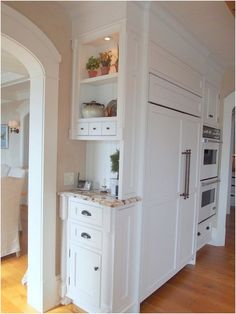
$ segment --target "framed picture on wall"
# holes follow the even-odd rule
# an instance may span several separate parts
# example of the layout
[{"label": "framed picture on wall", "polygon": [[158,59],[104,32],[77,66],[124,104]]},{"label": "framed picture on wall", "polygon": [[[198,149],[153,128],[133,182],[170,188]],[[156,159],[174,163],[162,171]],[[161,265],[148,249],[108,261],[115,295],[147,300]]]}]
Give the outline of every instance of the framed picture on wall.
[{"label": "framed picture on wall", "polygon": [[7,149],[9,146],[9,134],[8,125],[6,124],[1,124],[1,149]]}]

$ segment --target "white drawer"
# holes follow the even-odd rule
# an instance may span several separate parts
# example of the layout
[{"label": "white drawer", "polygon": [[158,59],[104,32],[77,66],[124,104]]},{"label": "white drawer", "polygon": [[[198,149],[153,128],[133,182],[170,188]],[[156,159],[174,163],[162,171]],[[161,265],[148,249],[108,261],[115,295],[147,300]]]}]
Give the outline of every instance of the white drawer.
[{"label": "white drawer", "polygon": [[89,135],[91,136],[95,135],[93,136],[97,136],[102,135],[102,131],[101,122],[92,122],[94,123],[89,123]]},{"label": "white drawer", "polygon": [[102,125],[102,135],[116,135],[116,123],[115,121],[111,121],[109,122],[103,122]]},{"label": "white drawer", "polygon": [[70,231],[70,240],[87,246],[101,250],[102,248],[102,232],[76,223],[71,222],[69,227]]},{"label": "white drawer", "polygon": [[206,244],[211,240],[212,224],[212,218],[208,219],[199,224],[198,223],[197,234],[197,250],[198,250]]},{"label": "white drawer", "polygon": [[89,133],[89,127],[88,123],[79,123],[77,129],[77,134],[80,135],[88,135]]},{"label": "white drawer", "polygon": [[103,220],[103,209],[99,207],[86,205],[78,202],[74,200],[70,200],[69,203],[69,218],[75,219],[75,220],[99,226],[102,226]]}]

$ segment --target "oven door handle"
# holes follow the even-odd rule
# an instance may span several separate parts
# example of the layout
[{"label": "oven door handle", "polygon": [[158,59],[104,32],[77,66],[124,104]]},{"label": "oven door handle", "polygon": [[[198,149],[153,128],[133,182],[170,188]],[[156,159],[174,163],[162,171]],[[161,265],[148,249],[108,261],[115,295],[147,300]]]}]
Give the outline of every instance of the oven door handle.
[{"label": "oven door handle", "polygon": [[204,182],[201,182],[201,184],[203,187],[206,186],[216,183],[219,183],[220,181],[220,179],[216,179],[216,180]]},{"label": "oven door handle", "polygon": [[212,143],[221,144],[224,142],[217,140],[212,139],[204,138],[202,140],[203,143]]},{"label": "oven door handle", "polygon": [[179,195],[185,199],[189,198],[189,194],[190,176],[190,167],[191,155],[191,151],[192,150],[188,149],[181,154],[186,156],[185,163],[185,173],[184,188],[184,192]]}]

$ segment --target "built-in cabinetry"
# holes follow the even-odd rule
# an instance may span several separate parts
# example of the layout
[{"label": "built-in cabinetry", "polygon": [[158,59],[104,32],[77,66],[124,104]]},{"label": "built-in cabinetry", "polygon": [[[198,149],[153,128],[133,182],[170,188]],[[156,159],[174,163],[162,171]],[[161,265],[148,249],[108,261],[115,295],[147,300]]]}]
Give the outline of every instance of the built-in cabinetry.
[{"label": "built-in cabinetry", "polygon": [[90,312],[115,312],[138,311],[138,278],[137,274],[139,265],[137,261],[139,256],[138,216],[139,208],[137,203],[112,208],[100,205],[92,202],[79,199],[72,193],[61,193],[61,211],[60,215],[63,222],[64,235],[62,239],[66,240],[62,253],[66,262],[62,276],[65,289],[62,297],[70,298],[75,304],[84,310]]},{"label": "built-in cabinetry", "polygon": [[[184,266],[195,259],[195,235],[197,223],[196,219],[198,204],[198,186],[200,131],[200,118],[179,112],[178,106],[182,106],[181,111],[185,109],[186,113],[199,110],[201,106],[201,98],[166,81],[151,75],[150,80],[149,99],[152,103],[148,103],[148,118],[147,139],[145,167],[145,184],[143,206],[143,227],[142,268],[142,278],[141,282],[142,300],[158,288]],[[151,87],[155,84],[155,88]]]},{"label": "built-in cabinetry", "polygon": [[[73,74],[71,139],[87,140],[86,171],[88,179],[95,178],[99,182],[107,170],[104,164],[109,166],[109,157],[111,146],[120,150],[119,173],[119,199],[125,199],[139,194],[143,197],[142,220],[142,229],[137,225],[138,215],[135,204],[121,209],[99,206],[66,196],[63,201],[66,209],[63,221],[66,241],[65,258],[68,266],[64,271],[64,292],[73,302],[87,311],[108,312],[138,311],[137,303],[147,297],[188,263],[194,263],[197,249],[210,241],[216,217],[214,213],[216,205],[218,183],[211,188],[201,185],[200,178],[203,144],[200,138],[203,124],[213,127],[218,127],[219,107],[219,76],[215,66],[207,65],[209,53],[167,14],[158,2],[114,2],[115,10],[112,3],[87,3],[81,7],[81,19],[73,23]],[[108,74],[89,78],[85,66],[89,57],[109,50],[119,57],[118,71],[114,66]],[[105,105],[112,99],[117,99],[117,115],[110,117],[84,118],[82,111],[83,104],[94,100]],[[102,16],[96,13],[95,6],[110,13]],[[142,263],[141,276],[138,268],[140,258]],[[112,40],[107,43],[103,40],[108,35]],[[141,258],[136,254],[141,246]],[[142,241],[138,242],[138,234],[141,234]]]},{"label": "built-in cabinetry", "polygon": [[207,81],[205,82],[204,91],[204,104],[203,109],[204,107],[203,119],[203,123],[210,126],[217,127],[219,124],[219,108],[220,98],[218,88],[209,82]]},{"label": "built-in cabinetry", "polygon": [[[121,138],[119,119],[121,114],[121,106],[122,98],[121,94],[120,73],[118,69],[122,69],[123,52],[122,29],[122,24],[117,24],[119,25],[107,27],[101,30],[97,30],[92,33],[83,35],[73,40],[73,78],[72,101],[72,120],[71,137],[75,139],[86,140],[108,140]],[[111,56],[111,65],[108,74],[101,74],[101,64],[97,70],[97,76],[93,77],[89,77],[86,65],[90,57],[99,58],[100,53],[110,52]],[[113,109],[113,114],[107,112],[98,117],[94,117],[88,118],[83,115],[83,109],[87,103],[94,101],[106,107],[111,100],[117,101],[117,109]],[[114,66],[117,60],[119,60],[118,67]]]}]

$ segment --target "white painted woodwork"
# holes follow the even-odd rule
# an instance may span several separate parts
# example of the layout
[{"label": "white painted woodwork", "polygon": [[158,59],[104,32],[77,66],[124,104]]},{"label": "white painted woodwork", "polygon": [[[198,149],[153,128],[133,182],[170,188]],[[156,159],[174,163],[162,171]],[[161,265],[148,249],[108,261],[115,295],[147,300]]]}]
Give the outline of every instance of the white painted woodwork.
[{"label": "white painted woodwork", "polygon": [[156,44],[157,43],[149,42],[149,71],[154,74],[158,75],[186,89],[196,94],[197,95],[202,96],[202,75],[167,51]]},{"label": "white painted woodwork", "polygon": [[138,34],[128,29],[126,35],[126,54],[127,52],[125,67],[125,80],[123,81],[123,85],[125,92],[125,104],[123,108],[123,141],[121,141],[120,150],[120,165],[119,198],[124,199],[137,195],[137,184],[138,176],[137,178],[138,156],[137,151],[139,142],[138,135],[139,124],[135,121],[139,121],[139,109],[141,106],[140,92],[141,86],[141,76],[142,72],[139,65],[143,62],[141,53],[142,43],[142,37]]},{"label": "white painted woodwork", "polygon": [[[146,157],[146,167],[144,199],[143,233],[142,260],[141,299],[144,299],[158,288],[181,268],[192,260],[195,254],[194,249],[195,241],[196,219],[198,200],[198,175],[199,153],[200,119],[155,105],[149,103]],[[185,156],[181,153],[187,149],[191,149],[192,153],[191,157],[190,172],[190,197],[185,200],[180,196],[184,188]]]},{"label": "white painted woodwork", "polygon": [[[67,296],[71,298],[72,300],[80,298],[84,304],[88,303],[91,307],[98,308],[100,307],[100,298],[101,290],[100,292],[101,270],[101,255],[97,253],[91,251],[87,249],[71,243],[70,246],[70,255],[68,260],[69,265],[68,284],[67,286],[68,288]],[[99,269],[95,270],[96,266]]]},{"label": "white painted woodwork", "polygon": [[204,92],[204,109],[203,118],[204,124],[217,128],[219,125],[219,102],[220,104],[219,93],[218,88],[206,81],[205,83]]},{"label": "white painted woodwork", "polygon": [[172,83],[166,80],[155,75],[150,74],[149,83],[149,102],[153,102],[161,105],[167,107],[191,114],[197,116],[201,116],[202,101],[201,97],[197,96],[192,93],[180,88]]},{"label": "white painted woodwork", "polygon": [[197,234],[197,250],[198,250],[206,244],[209,243],[212,237],[212,226],[213,218],[210,218],[204,221],[199,224],[198,223]]},{"label": "white painted woodwork", "polygon": [[55,47],[42,31],[24,16],[6,5],[2,4],[2,45],[7,52],[11,54],[23,64],[29,73],[30,81],[30,127],[29,152],[29,215],[28,274],[28,278],[27,297],[28,303],[41,313],[55,306],[59,303],[59,299],[55,263],[56,253],[54,249],[56,246],[56,194],[57,154],[58,81],[59,65],[61,58]]},{"label": "white painted woodwork", "polygon": [[[118,208],[103,207],[92,202],[79,199],[72,195],[67,195],[66,192],[61,194],[60,216],[63,222],[62,259],[61,279],[62,277],[61,292],[62,302],[68,302],[69,299],[78,306],[84,310],[90,312],[103,312],[107,313],[116,312],[126,312],[139,311],[139,268],[140,240],[138,232],[140,227],[139,222],[140,208],[138,204],[131,204]],[[86,232],[86,237],[82,236]]]}]

